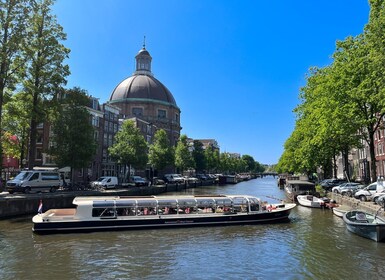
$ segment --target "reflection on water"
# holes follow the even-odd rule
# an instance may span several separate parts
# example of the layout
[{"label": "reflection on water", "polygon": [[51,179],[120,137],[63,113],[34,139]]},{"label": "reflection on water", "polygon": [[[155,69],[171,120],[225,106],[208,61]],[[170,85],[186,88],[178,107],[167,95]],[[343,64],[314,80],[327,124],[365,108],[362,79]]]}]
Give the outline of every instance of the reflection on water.
[{"label": "reflection on water", "polygon": [[[281,224],[191,228],[90,233],[86,234],[64,234],[40,236],[31,233],[31,217],[0,221],[0,249],[2,253],[0,260],[0,279],[176,279],[200,279],[204,278],[219,279],[380,279],[385,277],[385,244],[371,241],[352,234],[346,230],[343,221],[328,210],[306,208],[299,206],[292,212],[290,222]],[[250,194],[272,203],[284,199],[284,193],[276,185],[276,180],[271,177],[240,183],[236,185],[203,187],[187,190],[186,193],[205,194]]]}]

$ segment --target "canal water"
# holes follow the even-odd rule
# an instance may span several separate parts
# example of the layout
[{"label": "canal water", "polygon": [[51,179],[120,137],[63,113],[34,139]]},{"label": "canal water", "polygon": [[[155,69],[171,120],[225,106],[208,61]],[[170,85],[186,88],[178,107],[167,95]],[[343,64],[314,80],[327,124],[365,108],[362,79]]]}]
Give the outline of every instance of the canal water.
[{"label": "canal water", "polygon": [[[311,209],[298,206],[292,212],[290,222],[270,225],[253,225],[136,231],[103,232],[82,234],[34,235],[31,230],[31,217],[26,217],[0,221],[0,279],[125,279],[351,279],[385,279],[385,243],[377,243],[352,234],[346,230],[343,220],[333,215],[331,210]],[[263,201],[274,202],[284,198],[284,192],[278,188],[274,177],[267,177],[240,183],[236,185],[202,187],[185,191],[194,194],[247,194],[259,196]]]}]

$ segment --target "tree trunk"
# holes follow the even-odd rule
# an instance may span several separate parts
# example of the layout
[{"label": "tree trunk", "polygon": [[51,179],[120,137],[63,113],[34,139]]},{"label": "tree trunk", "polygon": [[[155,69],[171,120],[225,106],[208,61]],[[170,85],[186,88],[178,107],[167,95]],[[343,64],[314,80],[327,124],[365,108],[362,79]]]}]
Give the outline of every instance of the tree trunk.
[{"label": "tree trunk", "polygon": [[337,168],[336,159],[336,155],[334,155],[333,158],[333,178],[337,178]]},{"label": "tree trunk", "polygon": [[38,103],[38,93],[34,91],[33,100],[33,105],[31,118],[30,127],[30,131],[29,142],[30,140],[29,150],[28,155],[29,153],[28,162],[28,168],[32,170],[35,165],[36,153],[36,149],[37,129],[37,123],[38,109],[37,111]]},{"label": "tree trunk", "polygon": [[351,177],[349,166],[349,149],[347,148],[345,148],[342,154],[343,156],[343,163],[344,171],[344,175],[349,182]]},{"label": "tree trunk", "polygon": [[371,179],[371,182],[375,182],[377,181],[377,177],[376,160],[375,154],[374,139],[374,131],[370,131],[369,134],[369,144],[370,155],[371,161],[370,160],[371,171],[370,175]]}]

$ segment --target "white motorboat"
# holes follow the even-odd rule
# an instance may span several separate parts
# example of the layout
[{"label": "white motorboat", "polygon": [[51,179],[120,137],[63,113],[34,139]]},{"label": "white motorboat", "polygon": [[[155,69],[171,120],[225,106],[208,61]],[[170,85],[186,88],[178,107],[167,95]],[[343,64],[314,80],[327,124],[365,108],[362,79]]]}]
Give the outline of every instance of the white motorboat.
[{"label": "white motorboat", "polygon": [[325,201],[313,195],[298,195],[297,198],[298,203],[303,206],[315,208],[321,208],[325,206]]}]

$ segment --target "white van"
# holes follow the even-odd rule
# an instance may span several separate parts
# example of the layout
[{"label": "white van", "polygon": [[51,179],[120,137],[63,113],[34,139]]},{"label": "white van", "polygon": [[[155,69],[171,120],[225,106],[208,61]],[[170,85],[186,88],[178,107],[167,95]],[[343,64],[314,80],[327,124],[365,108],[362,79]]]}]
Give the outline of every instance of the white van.
[{"label": "white van", "polygon": [[106,189],[111,188],[115,188],[118,184],[118,178],[114,176],[104,176],[102,177],[101,177],[97,180],[92,182],[91,185],[92,187],[96,187],[98,186],[103,187]]},{"label": "white van", "polygon": [[6,186],[7,191],[11,194],[15,192],[21,192],[25,193],[46,191],[55,192],[60,186],[60,179],[58,171],[46,170],[27,170],[25,171],[21,171],[14,179],[7,181]]},{"label": "white van", "polygon": [[372,200],[374,194],[381,192],[385,189],[384,188],[382,181],[381,183],[377,182],[375,182],[373,183],[361,190],[357,191],[354,195],[354,197],[362,201],[365,201]]}]

